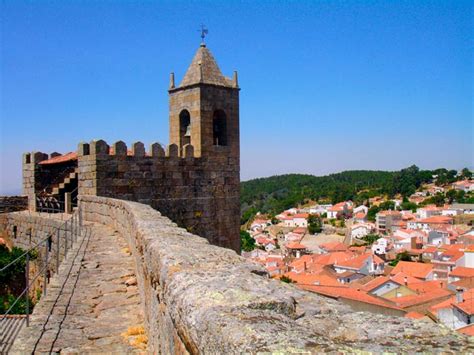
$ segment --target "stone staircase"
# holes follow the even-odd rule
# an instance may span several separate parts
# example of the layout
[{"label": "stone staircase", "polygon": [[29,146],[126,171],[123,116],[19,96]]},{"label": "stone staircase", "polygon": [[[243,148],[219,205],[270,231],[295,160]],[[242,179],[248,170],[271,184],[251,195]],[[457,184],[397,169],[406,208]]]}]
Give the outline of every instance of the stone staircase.
[{"label": "stone staircase", "polygon": [[73,190],[77,187],[78,175],[78,168],[76,167],[73,172],[70,173],[65,177],[63,181],[56,186],[52,188],[52,192],[50,193],[53,195],[61,195],[65,193],[65,192],[69,192]]},{"label": "stone staircase", "polygon": [[76,167],[71,171],[67,171],[61,176],[60,176],[58,181],[45,188],[41,194],[37,195],[37,211],[42,212],[48,212],[52,213],[57,212],[63,212],[65,209],[64,202],[66,193],[71,193],[74,201],[77,197],[78,177],[78,167]]}]

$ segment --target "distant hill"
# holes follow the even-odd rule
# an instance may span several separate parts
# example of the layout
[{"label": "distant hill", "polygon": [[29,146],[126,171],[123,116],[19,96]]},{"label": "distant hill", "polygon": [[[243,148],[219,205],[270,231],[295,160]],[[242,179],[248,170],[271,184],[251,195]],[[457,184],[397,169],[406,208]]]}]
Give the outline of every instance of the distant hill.
[{"label": "distant hill", "polygon": [[440,182],[447,183],[456,180],[457,170],[438,169],[433,171],[421,170],[415,165],[408,168],[393,172],[385,171],[371,171],[365,170],[349,171],[323,176],[318,176],[299,174],[290,174],[250,180],[241,183],[241,206],[242,222],[245,222],[257,212],[274,214],[302,203],[307,199],[314,200],[327,200],[330,204],[350,199],[360,204],[371,197],[383,194],[394,196],[399,193],[404,196],[408,196],[415,192],[422,184],[432,182],[433,175],[437,175]]}]

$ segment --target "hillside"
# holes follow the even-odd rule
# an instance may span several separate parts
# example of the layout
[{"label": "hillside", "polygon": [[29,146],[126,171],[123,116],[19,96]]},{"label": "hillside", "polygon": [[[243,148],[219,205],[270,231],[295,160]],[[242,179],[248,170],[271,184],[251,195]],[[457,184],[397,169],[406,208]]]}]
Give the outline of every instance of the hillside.
[{"label": "hillside", "polygon": [[439,169],[432,171],[420,169],[414,165],[396,172],[359,170],[342,172],[325,176],[318,176],[299,174],[290,174],[250,180],[241,183],[241,204],[242,222],[246,221],[257,212],[268,213],[278,213],[285,209],[296,206],[306,200],[325,201],[334,203],[350,199],[357,203],[361,203],[368,198],[382,194],[394,197],[397,193],[407,197],[415,192],[423,183],[431,182],[434,174],[438,176],[438,181],[445,183],[455,181],[457,172],[455,170]]}]

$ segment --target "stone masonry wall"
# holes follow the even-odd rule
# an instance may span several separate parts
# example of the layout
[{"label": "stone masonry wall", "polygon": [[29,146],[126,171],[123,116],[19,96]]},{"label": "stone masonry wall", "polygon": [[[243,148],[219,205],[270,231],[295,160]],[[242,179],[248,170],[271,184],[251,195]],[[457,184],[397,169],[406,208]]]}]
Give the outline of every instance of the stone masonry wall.
[{"label": "stone masonry wall", "polygon": [[249,262],[230,250],[211,245],[207,241],[180,228],[151,207],[138,203],[94,196],[81,196],[80,203],[86,220],[104,224],[116,229],[128,239],[131,251],[136,261],[136,271],[149,340],[148,352],[165,354],[180,353],[213,353],[302,352],[357,351],[410,353],[415,352],[474,352],[473,340],[439,325],[398,317],[392,317],[353,311],[348,306],[333,300],[300,290],[292,285],[269,279],[261,266]]},{"label": "stone masonry wall", "polygon": [[28,197],[26,196],[0,196],[0,213],[11,212],[19,211],[28,209]]},{"label": "stone masonry wall", "polygon": [[[52,218],[46,213],[41,213],[25,211],[0,214],[0,236],[6,240],[8,245],[18,247],[27,250],[38,244],[46,238],[51,237],[48,252],[48,267],[49,275],[53,275],[56,270],[57,260],[56,253],[59,249],[59,265],[64,258],[65,254],[65,240],[67,235],[69,248],[70,247],[71,229],[71,224],[65,225],[65,221],[71,217],[65,215],[63,220],[56,218]],[[44,264],[46,249],[49,243],[43,243],[36,248],[37,256],[35,260],[32,260],[38,270],[31,270],[33,274],[42,269]],[[42,285],[42,277],[40,277],[35,284]]]},{"label": "stone masonry wall", "polygon": [[134,201],[150,205],[189,231],[201,235],[214,244],[240,251],[239,221],[240,211],[239,192],[240,192],[238,160],[217,152],[210,157],[195,158],[192,145],[184,146],[184,157],[178,157],[178,146],[173,144],[169,145],[166,152],[158,143],[151,145],[149,153],[145,152],[144,145],[140,142],[134,143],[130,154],[124,142],[117,142],[110,148],[106,142],[101,140],[88,143],[80,143],[78,153],[79,195],[94,195]]}]

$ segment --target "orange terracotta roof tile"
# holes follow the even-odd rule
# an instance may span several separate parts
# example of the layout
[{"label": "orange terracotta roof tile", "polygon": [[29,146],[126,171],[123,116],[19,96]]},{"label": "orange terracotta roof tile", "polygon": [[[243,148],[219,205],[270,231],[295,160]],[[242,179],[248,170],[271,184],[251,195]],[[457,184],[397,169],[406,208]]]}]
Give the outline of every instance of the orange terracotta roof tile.
[{"label": "orange terracotta roof tile", "polygon": [[349,248],[346,245],[340,242],[328,242],[330,243],[325,243],[320,245],[320,248],[325,250],[329,252],[334,251],[345,251]]},{"label": "orange terracotta roof tile", "polygon": [[312,286],[310,285],[333,286],[337,286],[337,287],[341,285],[336,279],[331,277],[326,274],[322,273],[317,274],[299,273],[289,272],[284,275],[294,281],[300,285],[305,285]]},{"label": "orange terracotta roof tile", "polygon": [[422,263],[403,261],[399,261],[395,268],[394,268],[390,274],[395,275],[401,272],[410,276],[421,279],[425,279],[430,273],[433,269],[433,264],[427,263]]},{"label": "orange terracotta roof tile", "polygon": [[424,293],[392,298],[390,300],[400,307],[405,308],[433,301],[439,298],[446,297],[452,295],[452,292],[444,289],[439,288],[428,293]]},{"label": "orange terracotta roof tile", "polygon": [[292,243],[290,243],[286,245],[286,248],[289,249],[306,249],[306,246],[300,243],[294,242]]},{"label": "orange terracotta roof tile", "polygon": [[338,261],[334,266],[353,269],[358,270],[363,267],[363,266],[368,258],[372,257],[374,262],[379,263],[383,263],[383,260],[377,257],[379,261],[375,261],[374,256],[369,253],[365,253],[367,254],[362,254],[358,256],[351,259],[348,259],[340,262]]},{"label": "orange terracotta roof tile", "polygon": [[[399,272],[399,273],[391,275],[391,279],[397,283],[401,285],[404,285],[405,283],[410,284],[416,283],[420,283],[420,279],[413,277],[402,272]],[[393,274],[393,269],[392,272]]]},{"label": "orange terracotta roof tile", "polygon": [[319,264],[326,265],[332,265],[337,262],[341,262],[348,259],[352,258],[355,254],[351,252],[331,252],[331,253],[319,255],[314,259],[314,262]]},{"label": "orange terracotta roof tile", "polygon": [[423,219],[419,220],[420,223],[435,224],[450,224],[453,222],[453,218],[452,217],[444,216],[433,216]]},{"label": "orange terracotta roof tile", "polygon": [[426,317],[422,314],[417,312],[411,311],[413,312],[409,312],[405,314],[406,319],[407,318],[416,319],[420,319]]},{"label": "orange terracotta roof tile", "polygon": [[445,281],[433,280],[434,281],[430,281],[416,282],[408,283],[407,287],[410,289],[415,291],[420,294],[423,293],[429,293],[433,291],[444,288],[448,285]]},{"label": "orange terracotta roof tile", "polygon": [[337,287],[325,286],[299,286],[306,290],[311,291],[323,295],[335,298],[342,298],[349,299],[361,302],[384,307],[394,309],[400,310],[400,308],[380,298],[369,295],[364,291],[342,285]]},{"label": "orange terracotta roof tile", "polygon": [[391,281],[388,277],[384,276],[380,276],[378,277],[377,277],[363,285],[362,288],[363,290],[369,292],[379,287],[387,282]]},{"label": "orange terracotta roof tile", "polygon": [[73,161],[77,160],[77,152],[69,152],[69,153],[62,155],[49,159],[42,161],[38,164],[43,165],[57,164],[66,162]]},{"label": "orange terracotta roof tile", "polygon": [[474,324],[471,324],[462,328],[457,329],[457,333],[458,331],[459,333],[471,336],[474,336]]}]

